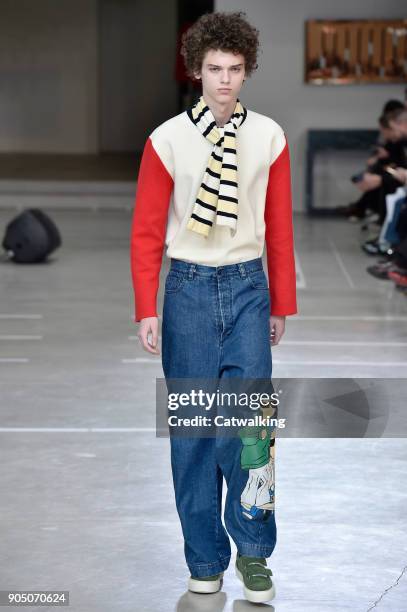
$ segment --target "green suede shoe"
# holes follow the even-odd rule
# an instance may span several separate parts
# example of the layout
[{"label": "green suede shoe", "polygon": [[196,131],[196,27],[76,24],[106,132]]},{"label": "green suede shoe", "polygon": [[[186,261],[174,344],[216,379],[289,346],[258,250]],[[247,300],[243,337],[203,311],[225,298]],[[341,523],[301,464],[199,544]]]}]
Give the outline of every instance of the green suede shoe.
[{"label": "green suede shoe", "polygon": [[214,593],[220,590],[223,580],[223,576],[224,572],[215,575],[204,577],[196,577],[190,576],[188,583],[188,590],[198,593]]},{"label": "green suede shoe", "polygon": [[266,558],[261,558],[241,555],[237,553],[235,568],[237,577],[244,583],[244,594],[247,600],[254,603],[260,603],[268,601],[275,597],[275,587],[273,582],[270,577],[273,573],[267,566]]}]

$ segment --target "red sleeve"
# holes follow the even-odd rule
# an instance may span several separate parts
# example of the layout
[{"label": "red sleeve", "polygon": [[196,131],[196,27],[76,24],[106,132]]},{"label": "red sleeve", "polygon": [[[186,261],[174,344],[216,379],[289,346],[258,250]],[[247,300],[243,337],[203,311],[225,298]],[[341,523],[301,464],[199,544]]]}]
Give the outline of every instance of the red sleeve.
[{"label": "red sleeve", "polygon": [[162,258],[165,241],[169,202],[173,186],[173,179],[154,148],[150,136],[145,145],[140,165],[131,230],[130,249],[131,271],[135,301],[135,322],[139,322],[142,318],[158,316],[156,304]]},{"label": "red sleeve", "polygon": [[270,166],[265,207],[265,238],[267,254],[267,263],[271,305],[271,315],[285,316],[297,313],[296,292],[296,276],[294,250],[290,164],[290,158],[288,144],[284,134],[285,143],[279,155]]}]

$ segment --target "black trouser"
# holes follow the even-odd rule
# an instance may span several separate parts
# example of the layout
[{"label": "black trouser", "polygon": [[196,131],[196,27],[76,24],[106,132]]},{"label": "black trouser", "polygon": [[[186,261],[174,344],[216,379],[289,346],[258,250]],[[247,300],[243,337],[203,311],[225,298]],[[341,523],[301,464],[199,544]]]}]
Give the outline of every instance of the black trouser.
[{"label": "black trouser", "polygon": [[362,211],[365,213],[367,208],[377,213],[379,212],[380,198],[380,193],[381,187],[365,192],[361,197],[355,204],[358,210]]},{"label": "black trouser", "polygon": [[393,260],[396,265],[401,268],[405,268],[407,271],[407,236],[394,248],[394,255]]}]

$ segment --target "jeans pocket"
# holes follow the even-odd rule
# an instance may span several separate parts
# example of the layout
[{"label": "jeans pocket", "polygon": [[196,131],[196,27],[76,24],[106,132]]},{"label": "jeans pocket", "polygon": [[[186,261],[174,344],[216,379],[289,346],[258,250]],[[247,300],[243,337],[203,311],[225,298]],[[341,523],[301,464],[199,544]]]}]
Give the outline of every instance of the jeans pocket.
[{"label": "jeans pocket", "polygon": [[253,288],[258,289],[265,290],[269,290],[267,279],[263,269],[258,269],[260,270],[249,271],[247,276]]},{"label": "jeans pocket", "polygon": [[184,284],[186,278],[184,273],[178,271],[170,270],[166,278],[164,292],[165,294],[174,293],[178,292]]}]

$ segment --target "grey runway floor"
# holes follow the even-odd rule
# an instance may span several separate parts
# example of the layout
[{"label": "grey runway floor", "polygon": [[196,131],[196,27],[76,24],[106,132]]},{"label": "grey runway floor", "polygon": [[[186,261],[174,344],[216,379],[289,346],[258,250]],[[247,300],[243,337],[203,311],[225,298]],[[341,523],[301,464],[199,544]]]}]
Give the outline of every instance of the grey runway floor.
[{"label": "grey runway floor", "polygon": [[[231,561],[221,594],[203,597],[186,592],[187,571],[172,489],[168,439],[155,438],[155,380],[162,375],[160,359],[143,352],[137,342],[129,264],[130,211],[48,211],[60,228],[64,242],[47,265],[21,266],[0,262],[0,384],[1,416],[0,429],[1,543],[0,590],[27,589],[70,590],[70,609],[79,612],[243,611],[256,608],[245,601]],[[278,612],[383,611],[407,611],[407,450],[404,438],[312,438],[279,439],[276,446],[276,492],[277,546],[268,563],[276,578],[277,596],[267,607]],[[287,318],[286,333],[280,346],[272,348],[274,377],[346,378],[407,378],[407,299],[389,283],[372,279],[364,269],[375,261],[360,252],[358,227],[341,220],[312,220],[297,214],[295,218],[299,316]],[[15,211],[0,210],[1,227],[15,215]],[[165,258],[162,281],[169,265]],[[161,313],[162,288],[158,299]]]}]

